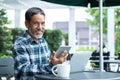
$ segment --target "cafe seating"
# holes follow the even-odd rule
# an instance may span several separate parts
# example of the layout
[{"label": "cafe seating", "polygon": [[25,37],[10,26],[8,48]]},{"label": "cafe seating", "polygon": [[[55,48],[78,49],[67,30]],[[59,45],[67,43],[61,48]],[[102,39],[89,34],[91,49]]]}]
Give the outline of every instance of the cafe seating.
[{"label": "cafe seating", "polygon": [[[95,65],[93,69],[99,69],[99,64],[98,60],[100,59],[100,51],[99,53],[96,49],[95,52],[94,50],[90,58],[91,63],[95,63],[93,64]],[[103,53],[103,56],[104,60],[109,60],[110,58],[110,52],[108,51],[107,53]],[[109,67],[108,63],[104,62],[104,69],[105,71],[109,71],[108,67]]]},{"label": "cafe seating", "polygon": [[10,78],[14,76],[14,62],[13,58],[0,58],[0,76],[1,78],[4,77],[7,79],[5,80],[10,80]]}]

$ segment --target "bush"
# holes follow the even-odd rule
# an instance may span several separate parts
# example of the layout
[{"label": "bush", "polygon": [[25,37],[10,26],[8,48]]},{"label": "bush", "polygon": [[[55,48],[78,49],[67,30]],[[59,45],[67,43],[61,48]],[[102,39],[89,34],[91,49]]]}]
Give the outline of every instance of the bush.
[{"label": "bush", "polygon": [[19,28],[15,27],[17,28],[13,28],[12,31],[13,38],[12,42],[14,43],[17,38],[23,34],[24,30],[23,29],[18,27]]},{"label": "bush", "polygon": [[4,9],[0,9],[0,57],[6,55],[7,56],[11,56],[12,54],[11,48],[12,46],[12,38],[11,29],[6,27],[6,25],[10,23],[12,21],[8,20],[8,19],[6,15],[6,10]]},{"label": "bush", "polygon": [[0,35],[1,33],[0,38],[0,56],[7,55],[7,56],[11,56],[12,54],[12,50],[11,52],[12,46],[13,45],[12,42],[13,37],[12,39],[11,29],[4,27],[0,27]]},{"label": "bush", "polygon": [[55,30],[45,30],[45,32],[43,36],[48,43],[49,47],[51,51],[55,50],[55,51],[60,47],[63,36],[63,34],[61,30],[57,29]]}]

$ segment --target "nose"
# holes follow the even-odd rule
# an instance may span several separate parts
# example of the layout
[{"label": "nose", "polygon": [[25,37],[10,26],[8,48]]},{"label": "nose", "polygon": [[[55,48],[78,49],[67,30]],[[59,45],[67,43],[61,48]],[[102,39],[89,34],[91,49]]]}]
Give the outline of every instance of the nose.
[{"label": "nose", "polygon": [[42,24],[40,23],[36,26],[38,26],[38,28],[42,28]]}]

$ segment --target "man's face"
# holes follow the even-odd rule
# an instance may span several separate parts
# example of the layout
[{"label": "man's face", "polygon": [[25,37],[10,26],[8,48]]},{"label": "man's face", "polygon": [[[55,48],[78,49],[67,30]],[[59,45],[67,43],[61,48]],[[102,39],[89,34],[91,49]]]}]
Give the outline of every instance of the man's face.
[{"label": "man's face", "polygon": [[26,22],[26,26],[28,29],[29,34],[33,37],[32,38],[36,39],[41,38],[44,32],[45,28],[45,16],[41,14],[37,14],[32,16],[30,21],[26,21],[25,24]]}]

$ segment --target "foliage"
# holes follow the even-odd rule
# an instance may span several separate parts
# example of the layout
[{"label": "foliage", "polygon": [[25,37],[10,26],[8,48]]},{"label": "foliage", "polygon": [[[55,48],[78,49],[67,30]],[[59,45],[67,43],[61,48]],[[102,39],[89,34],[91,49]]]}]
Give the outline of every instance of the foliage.
[{"label": "foliage", "polygon": [[[92,17],[92,19],[87,19],[87,21],[90,25],[97,26],[97,33],[99,30],[99,11],[96,7],[96,9],[89,9],[85,12],[88,12]],[[107,31],[107,9],[103,9],[103,33],[105,33],[106,35]]]},{"label": "foliage", "polygon": [[12,42],[14,43],[17,38],[23,34],[24,30],[22,28],[16,27],[17,28],[13,28],[12,31],[13,38]]},{"label": "foliage", "polygon": [[0,9],[0,27],[5,27],[6,24],[10,24],[11,21],[7,19],[9,18],[6,16],[6,10],[4,9]]},{"label": "foliage", "polygon": [[[61,30],[57,29],[53,30],[45,30],[44,35],[43,36],[48,43],[50,50],[53,51],[54,50],[55,51],[60,47],[63,36],[63,32]],[[64,33],[64,35],[65,35],[65,34]]]},{"label": "foliage", "polygon": [[115,48],[115,52],[117,55],[120,51],[120,35],[119,37],[120,33],[120,15],[119,17],[120,12],[120,8],[116,8],[115,11],[115,22],[116,30],[115,28],[116,36],[116,41],[115,45],[116,43]]},{"label": "foliage", "polygon": [[18,36],[23,32],[22,29],[18,28],[12,28],[14,29],[10,28],[5,27],[7,26],[5,25],[10,24],[11,21],[9,21],[6,15],[6,10],[5,9],[1,9],[0,12],[0,56],[1,58],[10,57],[12,56],[12,48],[14,40],[18,37],[16,36]]},{"label": "foliage", "polygon": [[[120,13],[120,8],[115,8],[115,26],[120,27],[120,15],[119,17]],[[119,27],[119,29],[120,29],[120,28]]]},{"label": "foliage", "polygon": [[12,54],[11,50],[12,44],[12,40],[11,29],[6,27],[6,25],[10,23],[10,22],[6,16],[6,10],[4,9],[0,9],[0,56],[7,55],[7,56],[11,56]]},{"label": "foliage", "polygon": [[65,40],[65,45],[68,45],[68,33],[63,32],[63,37]]},{"label": "foliage", "polygon": [[96,49],[93,47],[79,47],[75,50],[78,51],[94,51]]},{"label": "foliage", "polygon": [[8,55],[8,56],[12,55],[11,49],[12,45],[12,39],[11,30],[8,28],[4,27],[0,27],[0,35],[1,33],[0,38],[0,55]]},{"label": "foliage", "polygon": [[3,56],[0,56],[0,58],[12,58],[12,56],[5,55],[1,55]]},{"label": "foliage", "polygon": [[[116,37],[116,41],[115,45],[116,43],[115,48],[115,53],[116,53],[120,52],[120,44],[119,46],[120,42],[120,35],[119,37],[120,31],[120,15],[119,17],[120,12],[120,8],[115,8],[115,24],[116,30],[115,28]],[[99,28],[98,24],[99,26],[99,10],[97,9],[89,9],[85,12],[87,12],[93,17],[91,19],[87,19],[87,22],[91,25],[97,26],[97,28],[98,28],[96,32],[98,32]],[[107,32],[107,9],[103,9],[103,33],[106,34]]]},{"label": "foliage", "polygon": [[120,27],[118,27],[116,31],[116,36],[117,40],[116,38],[115,48],[115,52],[117,55],[120,51],[120,35],[119,37],[120,33]]}]

